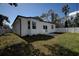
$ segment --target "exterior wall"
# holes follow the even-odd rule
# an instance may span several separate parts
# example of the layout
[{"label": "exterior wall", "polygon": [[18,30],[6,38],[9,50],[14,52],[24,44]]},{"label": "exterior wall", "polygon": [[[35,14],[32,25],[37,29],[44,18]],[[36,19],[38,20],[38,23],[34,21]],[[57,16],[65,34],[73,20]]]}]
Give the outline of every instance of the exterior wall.
[{"label": "exterior wall", "polygon": [[[31,35],[35,34],[33,35],[38,34],[42,34],[43,33],[42,28],[41,24],[42,25],[39,21],[37,21],[32,19],[31,22]],[[32,29],[32,21],[36,22],[36,29]]]},{"label": "exterior wall", "polygon": [[28,23],[29,19],[22,18],[21,21],[21,35],[23,36],[32,34],[31,33],[30,29],[28,29]]},{"label": "exterior wall", "polygon": [[[54,25],[52,24],[43,22],[36,20],[32,19],[28,19],[22,18],[21,21],[21,33],[22,31],[21,35],[23,36],[27,35],[31,35],[42,34],[47,34],[53,32],[54,32],[55,28],[54,26],[54,29],[51,29],[51,25]],[[32,29],[32,21],[35,22],[36,22],[36,29]],[[47,25],[48,28],[47,31],[46,33],[44,29],[43,30],[43,25]],[[30,21],[30,29],[28,29],[28,21]]]},{"label": "exterior wall", "polygon": [[[51,28],[52,25],[54,26],[53,24],[47,23],[46,22],[42,22],[34,19],[31,19],[29,18],[29,19],[26,19],[26,18],[20,18],[21,19],[21,24],[20,24],[20,21],[19,20],[16,20],[15,24],[14,24],[13,28],[15,33],[19,34],[20,36],[25,36],[25,35],[47,34],[55,31],[55,27],[53,29]],[[36,29],[32,29],[32,20],[33,22],[36,22]],[[43,25],[47,25],[47,32],[45,31],[45,29],[43,29]],[[30,29],[28,29],[28,21],[30,21]],[[20,31],[20,29],[22,30]],[[20,28],[21,25],[21,28]],[[21,32],[21,33],[20,33]],[[21,35],[20,34],[21,34]]]},{"label": "exterior wall", "polygon": [[[32,24],[32,21],[36,22],[36,29],[31,29],[31,35],[38,34],[47,34],[52,32],[56,29],[51,29],[51,25],[55,26],[52,24],[43,22],[35,20],[32,19],[31,22]],[[46,33],[45,29],[43,29],[43,25],[47,25],[47,31]]]},{"label": "exterior wall", "polygon": [[17,19],[15,23],[13,25],[13,30],[16,34],[20,35],[20,20]]}]

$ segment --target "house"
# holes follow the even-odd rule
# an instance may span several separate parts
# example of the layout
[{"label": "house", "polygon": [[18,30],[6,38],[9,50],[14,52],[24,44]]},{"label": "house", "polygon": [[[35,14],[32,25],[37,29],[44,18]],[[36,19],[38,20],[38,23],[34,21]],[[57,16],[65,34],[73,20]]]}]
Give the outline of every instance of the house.
[{"label": "house", "polygon": [[54,32],[55,28],[55,25],[50,22],[44,21],[39,17],[27,17],[18,15],[12,25],[13,29],[13,31],[17,34],[21,36],[31,35],[42,34],[48,34],[52,32]]}]

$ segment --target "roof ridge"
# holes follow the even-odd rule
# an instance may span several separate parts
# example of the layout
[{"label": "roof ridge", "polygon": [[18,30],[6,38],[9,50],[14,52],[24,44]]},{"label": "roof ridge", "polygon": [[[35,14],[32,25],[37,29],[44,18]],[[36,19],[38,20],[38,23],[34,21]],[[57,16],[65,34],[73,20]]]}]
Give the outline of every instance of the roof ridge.
[{"label": "roof ridge", "polygon": [[51,22],[45,21],[41,18],[39,16],[37,17],[38,16],[32,17],[28,17],[19,15],[18,14],[16,18],[20,17],[27,18],[32,18],[42,22],[44,22],[54,24]]}]

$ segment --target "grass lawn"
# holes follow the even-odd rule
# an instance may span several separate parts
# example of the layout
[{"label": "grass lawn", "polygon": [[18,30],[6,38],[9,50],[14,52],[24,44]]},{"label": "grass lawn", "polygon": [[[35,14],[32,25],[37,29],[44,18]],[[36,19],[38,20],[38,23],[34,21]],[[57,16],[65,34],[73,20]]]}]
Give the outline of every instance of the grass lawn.
[{"label": "grass lawn", "polygon": [[[27,36],[22,38],[21,38],[15,34],[11,33],[7,33],[7,34],[0,36],[0,55],[7,55],[5,56],[10,55],[16,55],[14,56],[22,55],[20,56],[25,55],[51,55],[49,56],[53,55],[57,56],[62,55],[60,56],[67,55],[65,56],[72,55],[70,56],[75,55],[79,55],[79,33],[68,33],[58,34],[54,36],[42,35]],[[27,44],[29,43],[32,45]]]},{"label": "grass lawn", "polygon": [[[7,33],[7,34],[0,36],[0,55],[4,55],[7,56],[7,55],[11,55],[14,56],[14,55],[17,56],[17,55],[28,55],[29,52],[27,51],[28,50],[26,45],[27,45],[27,41],[24,40],[21,38],[20,37],[13,33]],[[26,49],[27,49],[27,50]]]},{"label": "grass lawn", "polygon": [[[40,51],[41,55],[79,55],[79,33],[64,33],[64,34],[61,34],[54,37],[52,37],[45,40],[45,38],[47,38],[47,36],[44,37],[41,37],[34,39],[33,40],[36,40],[36,41],[30,42],[34,46],[35,49],[38,49]],[[42,41],[41,38],[42,38]],[[32,37],[31,37],[32,38]],[[32,40],[32,39],[31,39]],[[37,39],[38,39],[38,40]]]},{"label": "grass lawn", "polygon": [[0,49],[1,49],[7,46],[10,46],[14,44],[25,43],[27,44],[27,42],[16,35],[12,33],[7,33],[7,34],[0,36]]}]

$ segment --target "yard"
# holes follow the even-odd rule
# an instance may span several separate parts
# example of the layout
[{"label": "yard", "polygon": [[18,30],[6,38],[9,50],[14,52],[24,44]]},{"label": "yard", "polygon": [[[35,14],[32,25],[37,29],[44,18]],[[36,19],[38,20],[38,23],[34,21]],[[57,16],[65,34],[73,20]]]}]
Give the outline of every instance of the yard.
[{"label": "yard", "polygon": [[5,46],[10,46],[14,44],[25,43],[27,44],[27,42],[24,42],[26,41],[22,39],[16,35],[12,33],[7,33],[7,34],[0,36],[0,49],[7,47]]},{"label": "yard", "polygon": [[[42,35],[38,35],[28,36],[21,38],[15,34],[11,33],[8,33],[5,35],[0,36],[0,55],[16,55],[14,56],[18,55],[22,55],[20,56],[25,55],[43,55],[41,56],[45,55],[46,57],[46,55],[51,56],[52,55],[57,56],[62,55],[60,56],[67,55],[65,56],[72,55],[70,56],[75,55],[79,55],[79,33],[60,33],[54,36]],[[32,45],[27,44],[29,43]]]},{"label": "yard", "polygon": [[[28,53],[29,50],[27,48],[29,47],[27,47],[27,41],[24,40],[17,36],[16,34],[13,33],[7,33],[7,34],[0,36],[0,54],[1,56],[17,56],[17,55],[28,55],[29,53]],[[27,49],[27,50],[26,49]],[[28,50],[28,51],[27,51]]]},{"label": "yard", "polygon": [[[34,47],[34,48],[39,50],[40,55],[62,55],[60,56],[65,55],[79,55],[79,33],[62,33],[64,34],[59,34],[53,37],[51,36],[46,36],[42,35],[44,36],[37,35],[36,37],[34,36],[33,36],[29,38],[28,39],[28,36],[26,40],[31,43]],[[30,42],[29,40],[30,38]],[[37,37],[37,36],[38,36],[39,37]]]}]

